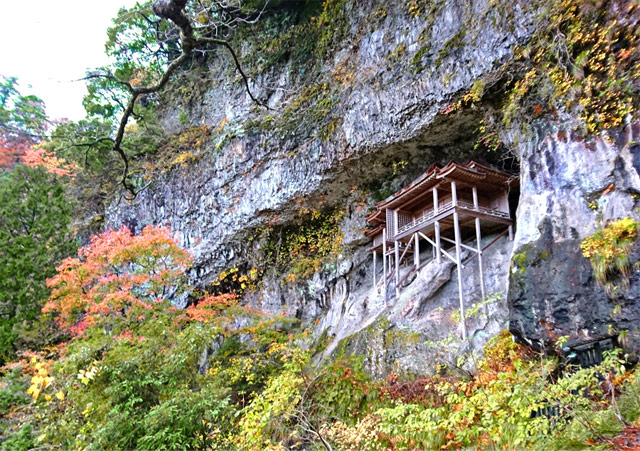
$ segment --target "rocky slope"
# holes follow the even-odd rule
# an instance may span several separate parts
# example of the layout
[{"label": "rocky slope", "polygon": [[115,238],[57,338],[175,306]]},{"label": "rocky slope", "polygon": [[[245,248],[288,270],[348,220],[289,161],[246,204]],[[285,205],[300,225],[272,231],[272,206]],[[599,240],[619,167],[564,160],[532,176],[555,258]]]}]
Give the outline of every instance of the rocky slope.
[{"label": "rocky slope", "polygon": [[[512,58],[517,46],[527,41],[535,27],[534,13],[518,3],[500,9],[488,0],[427,2],[326,2],[315,46],[305,67],[290,50],[270,64],[256,62],[255,54],[271,55],[268,44],[278,33],[304,40],[310,24],[298,35],[284,24],[301,20],[290,9],[277,12],[252,37],[242,40],[244,58],[252,72],[252,90],[270,106],[268,110],[253,105],[240,84],[234,82],[230,63],[220,54],[182,76],[163,97],[162,122],[168,136],[183,137],[201,130],[205,144],[191,146],[189,158],[156,175],[154,183],[131,203],[113,203],[106,216],[109,228],[125,224],[137,229],[149,223],[169,225],[196,257],[193,281],[202,288],[223,282],[230,269],[244,275],[251,286],[243,295],[247,303],[273,313],[284,312],[310,322],[317,321],[316,334],[326,345],[324,356],[349,351],[365,355],[368,368],[381,378],[393,369],[421,373],[433,371],[437,363],[468,365],[455,357],[481,345],[509,322],[511,330],[524,340],[544,340],[542,324],[553,324],[554,334],[589,339],[604,336],[612,304],[592,280],[589,262],[580,255],[579,243],[603,220],[632,214],[639,185],[636,144],[638,129],[629,127],[615,143],[598,140],[591,142],[555,131],[553,124],[509,147],[511,154],[473,149],[484,114],[482,108],[452,109],[457,99],[491,79],[496,70]],[[518,156],[521,182],[515,243],[501,237],[485,258],[487,291],[495,296],[469,323],[471,340],[461,343],[459,325],[450,318],[457,307],[456,273],[450,265],[427,265],[397,299],[387,305],[379,292],[372,287],[371,263],[362,229],[367,210],[383,193],[390,194],[435,163],[478,158],[513,169],[513,154]],[[341,211],[334,236],[341,246],[292,279],[290,268],[273,269],[273,253],[285,234],[304,228],[311,213]],[[469,307],[481,301],[477,286],[477,270],[472,263],[465,268],[465,298]],[[639,314],[631,289],[619,327],[628,329]],[[510,263],[513,252],[526,264],[509,287]],[[603,192],[596,212],[588,207],[595,194]],[[503,95],[498,90],[487,101],[488,107]]]}]

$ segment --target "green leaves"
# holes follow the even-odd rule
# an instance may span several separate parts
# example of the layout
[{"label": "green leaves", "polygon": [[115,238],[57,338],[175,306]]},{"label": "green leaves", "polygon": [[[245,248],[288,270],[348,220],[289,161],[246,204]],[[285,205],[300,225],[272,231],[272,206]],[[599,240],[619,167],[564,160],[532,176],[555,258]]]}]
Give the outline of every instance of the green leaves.
[{"label": "green leaves", "polygon": [[65,197],[62,185],[42,168],[31,168],[19,165],[11,172],[0,176],[0,316],[2,323],[0,330],[0,361],[14,350],[14,344],[20,337],[14,326],[24,322],[31,324],[36,320],[49,292],[45,283],[46,278],[55,274],[55,265],[75,249],[76,245],[68,228],[70,221],[71,206]]},{"label": "green leaves", "polygon": [[43,101],[39,98],[33,95],[22,95],[17,88],[18,82],[16,77],[7,77],[0,74],[0,137],[15,138],[19,135],[30,135],[44,132],[47,122]]}]

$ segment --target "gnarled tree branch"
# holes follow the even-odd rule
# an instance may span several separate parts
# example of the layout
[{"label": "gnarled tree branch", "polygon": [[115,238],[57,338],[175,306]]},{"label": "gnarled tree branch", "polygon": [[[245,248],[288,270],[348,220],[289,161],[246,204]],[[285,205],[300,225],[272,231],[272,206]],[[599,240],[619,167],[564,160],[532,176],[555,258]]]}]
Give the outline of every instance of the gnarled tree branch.
[{"label": "gnarled tree branch", "polygon": [[[140,96],[157,92],[167,84],[173,74],[189,57],[194,50],[210,45],[225,47],[231,55],[235,66],[242,78],[247,92],[253,102],[268,109],[266,105],[255,97],[251,91],[248,78],[242,68],[234,49],[228,41],[219,38],[196,36],[195,30],[185,12],[186,5],[188,0],[155,0],[152,5],[152,9],[158,17],[171,21],[180,31],[181,54],[169,64],[159,81],[149,86],[133,86],[131,83],[116,79],[116,82],[126,87],[130,94],[129,100],[120,120],[113,144],[113,150],[118,153],[124,164],[123,172],[120,183],[130,194],[124,198],[130,199],[135,197],[139,192],[127,180],[129,173],[129,160],[122,146],[125,130],[130,118],[134,113],[135,103]],[[108,73],[106,77],[117,78]],[[265,12],[263,8],[259,15]]]}]

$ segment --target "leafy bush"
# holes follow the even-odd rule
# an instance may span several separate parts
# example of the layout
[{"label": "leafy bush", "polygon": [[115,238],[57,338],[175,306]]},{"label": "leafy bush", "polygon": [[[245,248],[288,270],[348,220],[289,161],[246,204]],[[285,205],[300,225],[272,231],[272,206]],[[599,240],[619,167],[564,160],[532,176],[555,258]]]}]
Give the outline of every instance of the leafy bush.
[{"label": "leafy bush", "polygon": [[[523,347],[512,342],[508,333],[504,333],[488,346],[478,374],[471,380],[454,380],[435,376],[425,387],[435,387],[439,395],[435,403],[395,401],[370,413],[351,426],[344,421],[325,426],[324,435],[341,449],[359,450],[370,449],[459,449],[463,448],[522,449],[566,449],[570,447],[586,446],[589,439],[593,442],[622,429],[623,423],[616,420],[617,407],[623,403],[627,406],[638,398],[638,385],[634,376],[629,378],[616,353],[610,354],[600,366],[586,369],[574,369],[556,380],[551,377],[556,364],[553,359],[539,358]],[[618,388],[628,378],[633,382],[623,386],[619,404],[610,402],[617,396]],[[640,412],[635,412],[627,416],[627,422],[636,420]]]},{"label": "leafy bush", "polygon": [[581,245],[582,254],[589,259],[593,267],[596,280],[602,285],[606,285],[611,276],[617,271],[625,278],[628,277],[629,263],[629,253],[633,244],[637,237],[637,231],[640,224],[628,217],[612,222],[585,239]]}]

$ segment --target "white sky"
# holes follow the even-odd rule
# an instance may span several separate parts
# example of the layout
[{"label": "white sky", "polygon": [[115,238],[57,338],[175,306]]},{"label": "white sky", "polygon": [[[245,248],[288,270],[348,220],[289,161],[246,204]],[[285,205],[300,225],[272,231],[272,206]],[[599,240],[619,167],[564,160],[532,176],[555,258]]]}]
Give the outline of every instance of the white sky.
[{"label": "white sky", "polygon": [[85,71],[108,63],[104,48],[107,29],[121,6],[132,7],[136,0],[2,0],[0,4],[0,75],[18,77],[20,91],[24,94],[35,94],[44,100],[50,119],[65,118],[76,120],[84,117],[82,98],[86,91],[83,81],[75,81],[85,76]]}]

